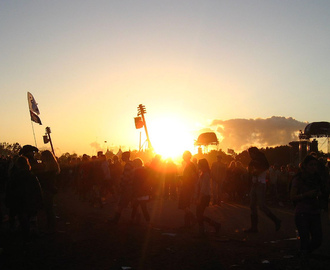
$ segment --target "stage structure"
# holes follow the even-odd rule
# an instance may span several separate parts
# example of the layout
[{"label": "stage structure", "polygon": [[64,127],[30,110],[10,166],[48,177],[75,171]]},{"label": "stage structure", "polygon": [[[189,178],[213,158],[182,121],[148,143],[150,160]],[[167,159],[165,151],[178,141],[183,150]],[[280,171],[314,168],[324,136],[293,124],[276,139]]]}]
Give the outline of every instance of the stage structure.
[{"label": "stage structure", "polygon": [[153,149],[151,144],[148,132],[145,118],[146,110],[145,106],[141,104],[139,104],[138,108],[137,106],[138,112],[137,117],[134,118],[135,122],[135,125],[136,129],[141,129],[143,126],[145,131],[146,136],[146,140],[141,146],[141,133],[140,131],[139,148],[139,152],[143,148],[145,144],[147,144],[146,149],[152,150]]},{"label": "stage structure", "polygon": [[208,153],[208,147],[214,145],[218,148],[219,142],[217,137],[215,133],[213,132],[206,132],[199,135],[197,141],[195,141],[194,145],[198,147],[199,147],[199,153],[201,150],[203,146],[206,153],[207,151]]},{"label": "stage structure", "polygon": [[303,158],[304,147],[307,147],[307,152],[312,151],[318,151],[318,147],[311,149],[311,144],[310,139],[314,139],[312,143],[312,147],[313,146],[313,142],[315,142],[317,138],[325,138],[327,145],[327,154],[329,155],[330,150],[330,146],[329,142],[330,138],[330,123],[328,122],[312,122],[305,127],[304,132],[300,131],[299,138],[299,158],[301,162]]}]

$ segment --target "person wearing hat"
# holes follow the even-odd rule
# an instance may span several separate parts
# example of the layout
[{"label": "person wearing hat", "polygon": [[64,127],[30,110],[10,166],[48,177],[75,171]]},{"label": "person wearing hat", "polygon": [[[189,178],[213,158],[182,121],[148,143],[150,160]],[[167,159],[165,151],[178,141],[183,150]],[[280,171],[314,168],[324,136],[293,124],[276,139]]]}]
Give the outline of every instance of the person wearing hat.
[{"label": "person wearing hat", "polygon": [[34,159],[34,154],[38,152],[39,151],[38,148],[30,145],[24,145],[19,152],[19,155],[22,155],[28,158],[29,159]]},{"label": "person wearing hat", "polygon": [[[35,154],[39,152],[38,148],[31,145],[24,145],[20,151],[19,150],[19,155],[27,158],[30,166],[31,168],[31,173],[37,177],[37,178],[39,182],[40,174],[42,171],[42,164],[38,162],[38,161],[35,156]],[[37,237],[40,235],[38,226],[37,215],[35,215],[30,217],[30,228],[32,235],[36,236]],[[14,170],[15,172],[15,167]]]},{"label": "person wearing hat", "polygon": [[40,165],[35,157],[35,154],[39,152],[38,148],[31,145],[24,145],[20,151],[19,150],[19,155],[26,156],[24,157],[28,158],[30,166],[31,166],[31,170],[37,177],[40,172],[41,168],[42,169]]}]

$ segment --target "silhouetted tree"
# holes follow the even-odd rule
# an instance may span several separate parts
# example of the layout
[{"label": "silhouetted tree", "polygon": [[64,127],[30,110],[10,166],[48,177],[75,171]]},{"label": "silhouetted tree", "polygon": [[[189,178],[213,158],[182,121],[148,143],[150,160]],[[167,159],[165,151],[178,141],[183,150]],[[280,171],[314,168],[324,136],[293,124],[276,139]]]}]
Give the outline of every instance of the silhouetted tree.
[{"label": "silhouetted tree", "polygon": [[6,142],[2,142],[1,144],[0,142],[0,155],[6,156],[10,156],[17,155],[22,147],[21,146],[20,144],[16,142],[17,143],[11,144]]}]

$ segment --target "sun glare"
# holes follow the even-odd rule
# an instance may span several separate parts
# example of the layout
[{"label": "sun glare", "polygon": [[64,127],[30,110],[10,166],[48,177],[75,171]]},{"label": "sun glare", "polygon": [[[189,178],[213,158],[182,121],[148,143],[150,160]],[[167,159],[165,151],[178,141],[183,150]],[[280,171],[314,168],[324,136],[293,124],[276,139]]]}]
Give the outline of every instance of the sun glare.
[{"label": "sun glare", "polygon": [[188,127],[179,118],[170,117],[158,119],[155,123],[150,123],[150,127],[149,132],[151,141],[154,149],[156,153],[161,155],[163,159],[171,158],[177,161],[181,158],[182,154],[185,150],[194,151],[194,137],[189,131]]}]

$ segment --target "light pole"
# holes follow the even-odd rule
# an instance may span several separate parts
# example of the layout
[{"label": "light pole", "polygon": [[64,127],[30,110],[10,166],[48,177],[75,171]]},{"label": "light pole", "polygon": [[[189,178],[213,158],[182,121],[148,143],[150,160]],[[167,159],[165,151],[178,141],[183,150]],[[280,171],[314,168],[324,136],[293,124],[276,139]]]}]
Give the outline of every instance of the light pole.
[{"label": "light pole", "polygon": [[50,134],[51,132],[50,127],[46,127],[45,131],[46,130],[45,136],[44,134],[43,138],[44,142],[46,145],[49,141],[51,146],[52,152],[54,155],[55,157],[55,154],[51,138]]},{"label": "light pole", "polygon": [[146,113],[146,109],[144,105],[140,104],[139,104],[138,108],[137,106],[138,112],[137,116],[141,116],[143,125],[145,130],[147,140],[146,138],[146,140],[148,144],[148,149],[151,150],[152,148],[152,147],[149,136],[147,128],[146,121],[144,115]]}]

